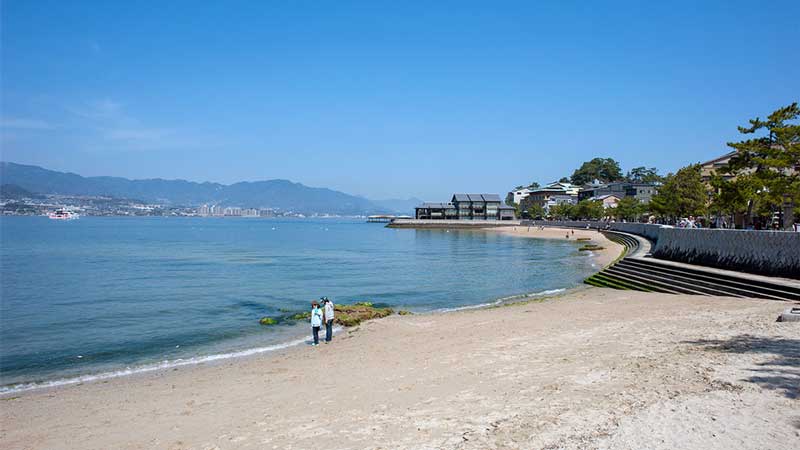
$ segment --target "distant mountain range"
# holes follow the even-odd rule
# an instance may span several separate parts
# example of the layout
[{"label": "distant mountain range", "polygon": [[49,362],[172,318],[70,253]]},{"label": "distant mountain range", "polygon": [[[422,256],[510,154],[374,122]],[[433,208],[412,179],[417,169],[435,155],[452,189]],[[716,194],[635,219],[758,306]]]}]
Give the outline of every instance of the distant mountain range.
[{"label": "distant mountain range", "polygon": [[0,161],[0,182],[32,193],[83,196],[105,196],[138,200],[147,202],[180,206],[196,206],[204,204],[215,204],[253,208],[276,208],[304,213],[351,215],[382,213],[409,213],[420,202],[416,199],[375,201],[325,188],[308,187],[302,184],[280,179],[251,182],[241,182],[228,185],[208,182],[199,183],[182,180],[149,179],[134,180],[118,177],[84,177],[76,174],[49,170],[41,167]]}]

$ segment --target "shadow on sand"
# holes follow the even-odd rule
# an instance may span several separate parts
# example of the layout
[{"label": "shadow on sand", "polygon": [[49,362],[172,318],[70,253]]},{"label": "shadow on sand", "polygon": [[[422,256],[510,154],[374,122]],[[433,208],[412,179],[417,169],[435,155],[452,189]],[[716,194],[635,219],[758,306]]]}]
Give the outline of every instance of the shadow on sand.
[{"label": "shadow on sand", "polygon": [[778,391],[790,399],[800,399],[800,339],[758,337],[745,334],[722,340],[704,339],[693,341],[686,341],[685,343],[701,346],[706,350],[728,353],[744,354],[749,353],[760,353],[774,356],[770,359],[757,364],[749,370],[754,375],[742,380],[756,384],[764,388]]}]

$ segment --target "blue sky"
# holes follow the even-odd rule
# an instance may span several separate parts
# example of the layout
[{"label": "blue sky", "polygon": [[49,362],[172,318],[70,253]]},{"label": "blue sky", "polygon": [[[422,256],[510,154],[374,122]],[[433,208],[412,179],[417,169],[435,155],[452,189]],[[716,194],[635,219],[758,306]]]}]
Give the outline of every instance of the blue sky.
[{"label": "blue sky", "polygon": [[665,172],[727,152],[725,142],[738,139],[736,125],[800,99],[800,66],[798,56],[800,1],[773,1],[764,5],[738,1],[666,2],[402,2],[386,1],[118,2],[8,0],[2,1],[2,159],[88,175],[177,178],[223,182],[283,178],[379,199],[416,196],[426,200],[443,200],[456,191],[501,193],[529,181],[549,182],[571,173],[583,161],[599,156],[616,158],[624,168],[653,165]]}]

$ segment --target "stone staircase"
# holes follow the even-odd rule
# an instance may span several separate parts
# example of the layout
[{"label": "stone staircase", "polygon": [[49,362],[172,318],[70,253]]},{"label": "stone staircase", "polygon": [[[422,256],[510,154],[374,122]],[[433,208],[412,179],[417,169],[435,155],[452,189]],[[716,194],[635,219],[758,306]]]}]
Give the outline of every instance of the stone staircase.
[{"label": "stone staircase", "polygon": [[638,254],[643,247],[640,241],[640,238],[624,233],[609,231],[600,231],[604,236],[610,240],[623,246],[624,249],[622,257],[634,255]]},{"label": "stone staircase", "polygon": [[733,272],[708,269],[682,264],[668,263],[634,254],[640,251],[639,245],[628,240],[626,244],[622,237],[613,236],[609,233],[608,238],[626,246],[626,256],[611,265],[600,272],[586,279],[585,283],[594,286],[618,289],[675,294],[710,295],[769,299],[788,301],[800,301],[800,287],[796,283],[784,282],[780,279],[772,279],[744,274],[739,275]]}]

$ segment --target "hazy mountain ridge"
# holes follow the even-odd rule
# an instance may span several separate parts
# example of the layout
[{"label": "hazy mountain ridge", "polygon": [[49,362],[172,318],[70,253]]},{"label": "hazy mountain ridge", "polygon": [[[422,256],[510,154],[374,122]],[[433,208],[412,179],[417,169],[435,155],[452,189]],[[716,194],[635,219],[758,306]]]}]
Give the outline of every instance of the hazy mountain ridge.
[{"label": "hazy mountain ridge", "polygon": [[395,199],[373,200],[371,201],[384,209],[393,213],[406,214],[413,215],[415,207],[420,205],[423,201],[417,198],[413,197],[408,199]]},{"label": "hazy mountain ridge", "polygon": [[108,176],[84,177],[78,174],[54,171],[37,166],[17,164],[10,162],[0,162],[0,178],[3,184],[12,184],[28,191],[43,194],[54,194],[84,196],[108,196],[122,198],[134,198],[149,202],[185,206],[195,206],[203,204],[215,204],[255,208],[277,208],[306,213],[321,213],[351,215],[387,212],[392,211],[364,198],[325,188],[312,187],[282,179],[250,182],[240,182],[228,185],[209,182],[200,183],[183,180],[146,179],[138,180]]}]

